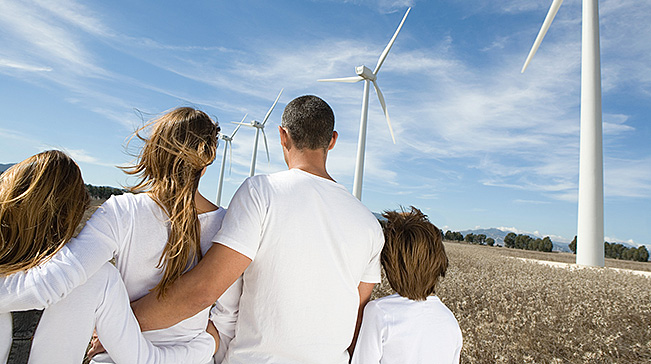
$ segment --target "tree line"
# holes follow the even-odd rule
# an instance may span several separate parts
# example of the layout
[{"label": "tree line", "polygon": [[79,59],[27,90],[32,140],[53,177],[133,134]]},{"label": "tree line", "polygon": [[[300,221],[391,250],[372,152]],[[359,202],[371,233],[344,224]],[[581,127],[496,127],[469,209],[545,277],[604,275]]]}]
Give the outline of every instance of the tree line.
[{"label": "tree line", "polygon": [[475,244],[482,245],[494,246],[495,242],[493,238],[488,237],[484,234],[476,234],[470,233],[465,236],[459,232],[453,232],[449,230],[444,234],[444,240],[455,241],[464,241]]},{"label": "tree line", "polygon": [[[640,246],[636,248],[632,247],[628,247],[622,244],[618,243],[614,243],[604,242],[604,247],[605,257],[615,259],[636,261],[645,262],[649,260],[649,253],[645,246]],[[572,253],[576,254],[577,237],[575,236],[571,243],[569,244],[569,248],[572,252]]]},{"label": "tree line", "polygon": [[[551,252],[553,248],[553,243],[549,237],[541,238],[533,238],[527,235],[522,234],[508,233],[504,239],[504,246],[510,248],[548,252]],[[484,234],[479,234],[469,233],[465,236],[459,232],[455,232],[448,230],[444,235],[444,240],[455,241],[463,241],[475,244],[482,245],[494,246],[496,241],[492,238],[488,237]]]},{"label": "tree line", "polygon": [[506,235],[504,239],[504,246],[508,248],[513,248],[518,249],[539,251],[546,252],[551,252],[553,248],[553,243],[549,237],[544,237],[543,239],[537,238],[533,238],[530,236],[522,234],[516,234],[511,232]]},{"label": "tree line", "polygon": [[85,184],[87,190],[89,194],[92,198],[104,199],[108,199],[112,195],[119,195],[124,194],[125,190],[107,186],[94,186],[89,184]]}]

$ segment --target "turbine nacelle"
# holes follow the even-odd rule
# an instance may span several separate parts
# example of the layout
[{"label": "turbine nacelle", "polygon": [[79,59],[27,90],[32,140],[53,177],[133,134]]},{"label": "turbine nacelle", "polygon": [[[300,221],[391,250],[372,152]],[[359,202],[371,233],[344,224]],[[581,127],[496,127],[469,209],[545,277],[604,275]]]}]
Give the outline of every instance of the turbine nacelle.
[{"label": "turbine nacelle", "polygon": [[362,66],[357,66],[355,69],[356,74],[364,79],[366,79],[370,81],[375,81],[377,77],[376,76],[371,69],[370,69],[364,65],[360,65]]},{"label": "turbine nacelle", "polygon": [[218,138],[226,142],[230,142],[234,139],[232,137],[227,135],[220,132],[218,135]]}]

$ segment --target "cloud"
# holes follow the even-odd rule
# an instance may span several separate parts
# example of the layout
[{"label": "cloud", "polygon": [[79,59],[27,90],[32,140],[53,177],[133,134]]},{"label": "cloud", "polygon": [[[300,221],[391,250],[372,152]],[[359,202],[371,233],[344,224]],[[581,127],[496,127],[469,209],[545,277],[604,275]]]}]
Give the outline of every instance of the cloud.
[{"label": "cloud", "polygon": [[114,167],[117,164],[104,162],[99,159],[95,157],[90,155],[86,150],[82,149],[76,149],[62,148],[65,152],[69,154],[76,162],[81,163],[86,163],[101,166],[110,167]]},{"label": "cloud", "polygon": [[407,7],[413,6],[416,0],[319,0],[322,1],[337,2],[350,3],[365,6],[377,10],[381,13],[390,13],[403,10]]},{"label": "cloud", "polygon": [[604,191],[607,198],[611,197],[616,198],[626,197],[631,198],[651,198],[651,156],[641,159],[633,159],[607,158],[605,162],[605,182]]},{"label": "cloud", "polygon": [[550,202],[548,201],[529,200],[522,199],[516,199],[512,201],[519,204],[530,204],[537,205],[546,204],[550,204]]},{"label": "cloud", "polygon": [[39,66],[22,63],[17,61],[13,61],[5,59],[0,59],[0,68],[4,67],[9,68],[15,70],[27,71],[32,72],[49,72],[53,69],[50,67]]}]

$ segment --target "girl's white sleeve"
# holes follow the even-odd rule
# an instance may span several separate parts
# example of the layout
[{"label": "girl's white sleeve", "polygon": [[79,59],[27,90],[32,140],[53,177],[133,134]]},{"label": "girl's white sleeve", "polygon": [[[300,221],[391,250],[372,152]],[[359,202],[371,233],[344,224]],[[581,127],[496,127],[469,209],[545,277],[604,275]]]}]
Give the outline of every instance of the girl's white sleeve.
[{"label": "girl's white sleeve", "polygon": [[114,208],[115,199],[111,198],[102,205],[93,215],[76,238],[71,239],[66,245],[49,260],[34,268],[7,276],[0,277],[0,312],[5,312],[46,308],[59,301],[66,296],[75,288],[84,283],[107,262],[112,259],[118,249],[119,237],[118,230],[120,226],[119,217]]},{"label": "girl's white sleeve", "polygon": [[[150,364],[174,363],[203,364],[212,360],[212,356],[215,351],[215,342],[212,336],[204,331],[188,343],[170,346],[155,346],[142,335],[139,325],[131,309],[127,292],[118,271],[108,262],[102,269],[107,271],[107,283],[103,299],[96,310],[96,329],[99,339],[114,362],[119,364],[123,363],[128,364],[135,363]],[[104,274],[103,270],[97,274]]]},{"label": "girl's white sleeve", "polygon": [[386,333],[384,318],[384,314],[372,300],[366,306],[364,310],[362,323],[354,351],[352,358],[351,364],[365,364],[380,363],[383,353],[383,338]]}]

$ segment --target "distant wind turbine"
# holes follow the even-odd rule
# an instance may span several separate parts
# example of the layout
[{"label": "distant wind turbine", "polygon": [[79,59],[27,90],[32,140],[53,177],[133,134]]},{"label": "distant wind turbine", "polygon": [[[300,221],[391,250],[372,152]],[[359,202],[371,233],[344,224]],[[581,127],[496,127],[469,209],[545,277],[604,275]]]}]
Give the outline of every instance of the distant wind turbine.
[{"label": "distant wind turbine", "polygon": [[[604,227],[603,163],[602,111],[601,106],[601,78],[599,32],[598,0],[583,0],[582,7],[582,53],[581,76],[581,109],[580,132],[580,159],[577,238],[577,264],[592,266],[604,266]],[[521,71],[523,73],[539,47],[563,0],[553,0],[552,4],[538,35]]]},{"label": "distant wind turbine", "polygon": [[[230,146],[230,151],[229,174],[232,167],[232,141],[239,128],[243,125],[239,124],[235,129],[231,135],[229,136],[220,132],[218,135],[219,139],[224,140],[225,144],[220,171],[218,186],[217,196],[216,203],[219,207],[221,200],[222,189],[223,183],[224,173],[227,153]],[[241,123],[245,120],[248,114],[246,114],[242,120]]]},{"label": "distant wind turbine", "polygon": [[369,84],[372,82],[385,115],[391,136],[395,145],[395,138],[383,95],[376,82],[378,73],[397,37],[409,13],[411,8],[408,8],[401,22],[393,36],[381,55],[374,70],[372,71],[364,65],[358,66],[355,69],[357,76],[331,79],[320,79],[317,81],[326,82],[340,82],[353,83],[361,81],[365,81],[364,86],[359,134],[357,155],[353,188],[353,195],[361,200],[363,175],[365,152],[367,121],[368,110]]},{"label": "distant wind turbine", "polygon": [[256,128],[256,132],[253,147],[253,151],[251,164],[250,171],[250,176],[253,176],[255,174],[255,170],[257,153],[257,149],[259,137],[259,132],[262,131],[267,157],[269,162],[270,160],[267,139],[264,130],[265,125],[268,119],[275,107],[284,89],[281,89],[278,95],[270,109],[269,109],[262,122],[260,122],[253,120],[249,123],[242,121],[238,123],[233,121],[233,123],[237,124]]}]

